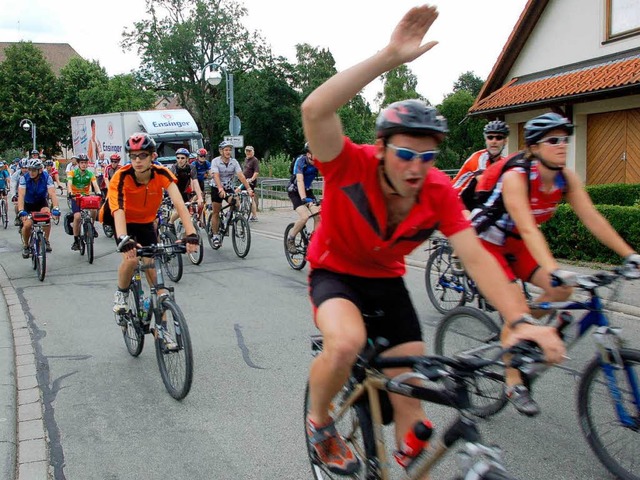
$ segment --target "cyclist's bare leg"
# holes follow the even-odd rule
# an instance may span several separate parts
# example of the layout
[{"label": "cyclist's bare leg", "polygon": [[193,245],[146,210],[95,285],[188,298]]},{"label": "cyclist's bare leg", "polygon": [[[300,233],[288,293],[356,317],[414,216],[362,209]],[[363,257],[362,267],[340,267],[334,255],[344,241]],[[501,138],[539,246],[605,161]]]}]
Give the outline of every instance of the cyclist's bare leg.
[{"label": "cyclist's bare leg", "polygon": [[222,203],[213,202],[213,208],[212,213],[213,217],[211,219],[211,226],[213,234],[216,235],[218,234],[219,222],[219,213],[222,207]]},{"label": "cyclist's bare leg", "polygon": [[23,217],[22,220],[22,232],[23,246],[28,246],[29,238],[31,233],[32,225],[32,221],[27,217]]},{"label": "cyclist's bare leg", "polygon": [[[311,215],[318,213],[320,211],[320,207],[318,205],[314,204],[308,204],[308,208],[310,212]],[[314,231],[316,229],[320,220],[320,216],[316,215],[313,219],[314,227],[313,225]]]},{"label": "cyclist's bare leg", "polygon": [[73,222],[72,226],[73,232],[74,237],[79,237],[80,233],[80,229],[81,213],[79,212],[75,212],[73,218]]},{"label": "cyclist's bare leg", "polygon": [[294,224],[294,226],[290,231],[289,235],[294,238],[302,229],[306,223],[311,214],[310,209],[306,205],[302,205],[294,210],[298,213],[299,217]]},{"label": "cyclist's bare leg", "polygon": [[340,298],[333,298],[323,302],[318,308],[316,314],[316,322],[323,336],[323,350],[313,361],[310,368],[309,381],[311,406],[309,414],[309,418],[317,425],[326,425],[331,419],[328,412],[330,403],[333,398],[340,390],[349,377],[353,364],[366,342],[366,332],[364,323],[360,310],[350,301]]},{"label": "cyclist's bare leg", "polygon": [[138,258],[134,255],[129,258],[122,253],[122,260],[119,266],[118,271],[118,288],[122,291],[126,291],[129,287],[133,274],[137,266]]},{"label": "cyclist's bare leg", "polygon": [[[421,406],[420,400],[390,393],[389,397],[393,407],[395,428],[396,441],[399,448],[406,434],[413,426],[417,421],[427,419],[426,415]],[[425,354],[425,344],[422,342],[409,342],[390,348],[383,353],[384,356],[420,356]],[[397,369],[385,369],[383,374],[392,377],[412,370],[405,368],[399,368]]]}]

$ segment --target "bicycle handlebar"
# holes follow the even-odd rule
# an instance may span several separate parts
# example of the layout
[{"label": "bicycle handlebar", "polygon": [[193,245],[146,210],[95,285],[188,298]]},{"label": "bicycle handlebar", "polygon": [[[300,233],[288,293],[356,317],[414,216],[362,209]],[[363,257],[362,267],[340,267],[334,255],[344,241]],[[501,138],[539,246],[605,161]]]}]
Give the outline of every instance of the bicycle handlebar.
[{"label": "bicycle handlebar", "polygon": [[576,275],[568,279],[564,279],[557,277],[553,277],[556,282],[555,286],[563,286],[576,287],[582,290],[592,291],[596,288],[609,285],[621,278],[628,280],[640,278],[640,272],[634,267],[628,266],[615,267],[612,271],[602,271],[591,274]]},{"label": "bicycle handlebar", "polygon": [[139,248],[136,249],[137,256],[141,257],[152,258],[162,254],[166,252],[171,253],[178,253],[182,254],[186,253],[186,245],[182,243],[176,243],[170,245],[156,244]]}]

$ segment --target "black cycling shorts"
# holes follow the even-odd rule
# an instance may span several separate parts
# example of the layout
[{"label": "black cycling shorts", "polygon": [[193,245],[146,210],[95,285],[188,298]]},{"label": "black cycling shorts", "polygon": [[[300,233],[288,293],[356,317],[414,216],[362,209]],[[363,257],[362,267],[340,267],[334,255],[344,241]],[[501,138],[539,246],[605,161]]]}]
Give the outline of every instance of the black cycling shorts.
[{"label": "black cycling shorts", "polygon": [[29,203],[25,202],[24,205],[24,209],[25,211],[30,213],[35,212],[40,212],[43,208],[48,207],[48,204],[46,199],[44,200],[38,201],[33,203]]},{"label": "black cycling shorts", "polygon": [[[299,194],[297,190],[292,192],[288,192],[288,195],[292,203],[294,211],[301,206],[306,205],[306,202],[301,199]],[[306,197],[311,199],[315,201],[317,199],[311,189],[305,191]]]},{"label": "black cycling shorts", "polygon": [[[127,234],[143,247],[152,245],[158,243],[155,227],[153,222],[144,224],[134,223],[127,223]],[[117,246],[119,244],[119,240],[114,236],[115,241]]]},{"label": "black cycling shorts", "polygon": [[224,200],[228,202],[229,195],[233,194],[235,189],[231,188],[226,188],[224,189],[228,196],[223,199],[219,194],[218,189],[218,188],[212,185],[211,188],[211,201],[214,203],[220,203]]},{"label": "black cycling shorts", "polygon": [[389,340],[391,347],[412,341],[422,341],[422,333],[418,317],[402,277],[388,278],[366,278],[337,273],[322,269],[313,269],[309,277],[310,294],[313,305],[317,308],[325,301],[332,298],[343,298],[355,304],[363,314],[368,338],[374,340],[378,337],[383,337]]}]

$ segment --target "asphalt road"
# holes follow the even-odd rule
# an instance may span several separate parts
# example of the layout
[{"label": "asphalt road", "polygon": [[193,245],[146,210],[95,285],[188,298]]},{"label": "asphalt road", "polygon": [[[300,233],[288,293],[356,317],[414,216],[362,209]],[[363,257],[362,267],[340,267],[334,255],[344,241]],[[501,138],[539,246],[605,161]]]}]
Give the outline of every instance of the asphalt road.
[{"label": "asphalt road", "polygon": [[[129,357],[111,311],[119,255],[115,253],[114,242],[101,235],[96,242],[96,259],[93,266],[70,248],[71,240],[60,225],[54,228],[45,282],[39,282],[28,260],[20,259],[18,237],[14,227],[0,231],[0,260],[27,311],[36,349],[38,376],[43,395],[52,469],[55,480],[114,479],[311,479],[303,437],[302,402],[310,358],[309,336],[315,333],[306,292],[306,271],[293,272],[284,259],[281,238],[269,231],[268,212],[254,228],[252,248],[246,260],[236,258],[229,240],[215,253],[207,244],[203,265],[193,266],[185,259],[185,276],[176,286],[176,297],[187,318],[194,347],[195,371],[192,392],[181,402],[174,401],[164,390],[149,337],[140,358]],[[575,394],[578,378],[573,371],[553,370],[536,386],[535,395],[544,413],[534,419],[522,418],[510,407],[480,427],[488,442],[501,445],[510,471],[521,479],[609,479],[608,475],[590,451],[577,424]],[[440,315],[429,305],[423,284],[423,270],[409,267],[407,283],[417,306],[428,343]],[[572,352],[567,367],[579,369],[592,354],[592,341],[586,338],[581,347]],[[437,428],[445,426],[452,414],[444,409],[425,406]],[[455,454],[450,456],[431,479],[451,478],[456,470]],[[631,344],[640,345],[633,319],[622,316],[617,323],[628,331],[635,330]]]}]

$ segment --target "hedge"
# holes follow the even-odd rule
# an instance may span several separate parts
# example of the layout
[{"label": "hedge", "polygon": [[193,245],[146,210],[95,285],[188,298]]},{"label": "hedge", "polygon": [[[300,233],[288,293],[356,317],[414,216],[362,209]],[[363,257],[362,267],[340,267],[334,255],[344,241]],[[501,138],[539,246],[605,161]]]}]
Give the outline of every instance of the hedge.
[{"label": "hedge", "polygon": [[[555,257],[559,258],[592,262],[601,262],[613,264],[621,264],[621,258],[607,247],[601,244],[584,226],[579,220],[569,205],[559,205],[553,218],[542,226],[542,231]],[[605,217],[616,231],[636,250],[640,249],[640,208],[629,206],[605,205],[596,205],[596,209]]]},{"label": "hedge", "polygon": [[586,189],[595,205],[601,205],[635,206],[640,200],[640,184],[603,184],[601,185],[588,185]]}]

